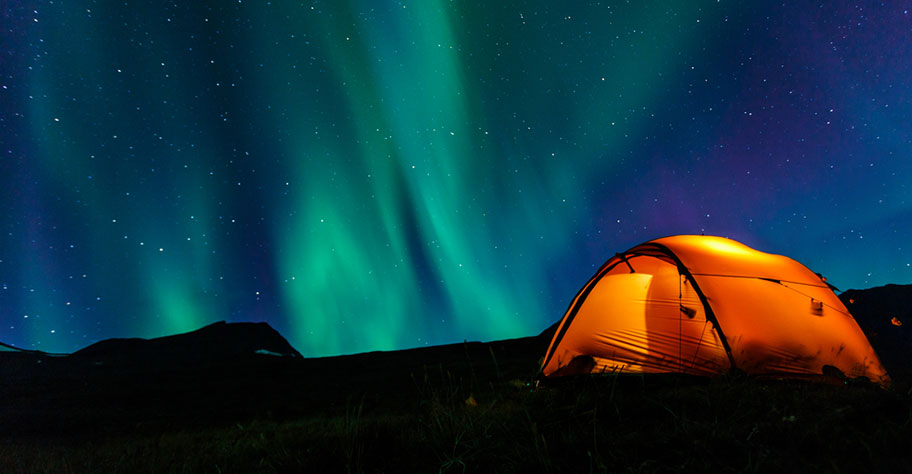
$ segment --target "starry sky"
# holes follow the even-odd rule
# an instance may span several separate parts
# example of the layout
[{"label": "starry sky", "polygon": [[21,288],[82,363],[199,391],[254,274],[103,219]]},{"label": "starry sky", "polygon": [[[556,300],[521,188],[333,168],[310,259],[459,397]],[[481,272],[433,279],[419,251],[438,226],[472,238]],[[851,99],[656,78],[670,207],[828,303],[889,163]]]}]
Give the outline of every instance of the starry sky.
[{"label": "starry sky", "polygon": [[162,2],[30,1],[3,1],[0,75],[0,341],[26,348],[66,353],[108,337],[153,337],[191,330],[216,321],[267,321],[308,357],[534,335],[561,317],[572,297],[606,258],[643,241],[680,233],[721,235],[798,260],[843,289],[912,282],[912,4],[702,1],[604,2],[405,0]]}]

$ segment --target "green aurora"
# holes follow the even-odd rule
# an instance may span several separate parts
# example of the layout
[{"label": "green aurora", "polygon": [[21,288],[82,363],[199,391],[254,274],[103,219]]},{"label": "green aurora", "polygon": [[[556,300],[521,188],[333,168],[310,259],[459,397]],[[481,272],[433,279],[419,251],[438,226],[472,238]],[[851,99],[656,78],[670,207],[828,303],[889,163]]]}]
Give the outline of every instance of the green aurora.
[{"label": "green aurora", "polygon": [[[910,19],[900,10],[873,12],[852,39],[862,45],[845,57],[854,62],[877,50],[883,69],[877,81],[823,54],[835,20],[854,18],[852,11],[819,12],[805,6],[765,8],[738,2],[593,3],[424,1],[414,2],[284,2],[87,4],[55,0],[6,6],[3,75],[4,154],[0,176],[6,194],[0,252],[0,341],[52,351],[71,351],[105,337],[151,337],[187,331],[218,320],[266,320],[303,354],[313,356],[533,335],[558,319],[577,289],[606,257],[642,241],[679,232],[727,235],[760,249],[790,255],[843,286],[909,281],[911,253],[902,241],[912,230],[907,184],[912,176],[908,126],[892,120],[911,109],[906,95],[912,54],[906,48],[884,56],[882,44],[906,33]],[[792,19],[805,12],[807,36],[798,33]],[[845,254],[869,252],[861,263],[846,262]]]}]

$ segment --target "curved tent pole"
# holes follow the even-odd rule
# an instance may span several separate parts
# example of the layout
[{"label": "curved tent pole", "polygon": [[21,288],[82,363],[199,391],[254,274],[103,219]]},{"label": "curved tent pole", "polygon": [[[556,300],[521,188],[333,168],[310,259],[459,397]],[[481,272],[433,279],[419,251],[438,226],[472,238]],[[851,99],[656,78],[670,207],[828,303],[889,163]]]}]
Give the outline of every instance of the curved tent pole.
[{"label": "curved tent pole", "polygon": [[651,246],[659,250],[673,260],[678,267],[679,272],[689,279],[701,301],[704,307],[706,318],[713,325],[728,356],[732,369],[737,369],[732,351],[725,335],[706,297],[688,268],[683,263],[673,251],[664,245],[652,242],[648,242],[638,247]]},{"label": "curved tent pole", "polygon": [[[605,274],[623,262],[633,270],[626,257],[633,255],[638,255],[637,249],[645,247],[652,247],[673,260],[679,272],[691,282],[704,307],[706,318],[713,326],[717,333],[729,359],[732,370],[737,368],[732,351],[725,335],[706,297],[688,268],[683,263],[673,251],[664,245],[652,242],[648,242],[634,247],[623,253],[619,253],[604,263],[600,269],[580,291],[574,300],[575,304],[568,308],[569,314],[558,332],[555,336],[541,367],[543,369],[549,364],[566,332],[588,295]],[[613,259],[617,259],[613,264],[609,265]]]},{"label": "curved tent pole", "polygon": [[617,253],[616,252],[615,257],[619,258],[626,264],[630,271],[630,273],[635,273],[634,269],[628,260],[626,254]]}]

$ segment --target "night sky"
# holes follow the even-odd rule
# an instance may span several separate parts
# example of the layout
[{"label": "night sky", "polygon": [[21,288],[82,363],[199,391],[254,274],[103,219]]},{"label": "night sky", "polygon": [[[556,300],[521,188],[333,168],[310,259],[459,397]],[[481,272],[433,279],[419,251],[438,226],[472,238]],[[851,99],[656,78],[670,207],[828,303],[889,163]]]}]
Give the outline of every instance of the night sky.
[{"label": "night sky", "polygon": [[912,5],[739,2],[605,2],[333,1],[113,2],[7,0],[3,5],[0,71],[0,340],[21,347],[66,353],[108,337],[153,337],[191,330],[216,321],[267,321],[304,355],[315,356],[534,335],[560,318],[575,293],[607,258],[640,242],[677,233],[722,235],[764,251],[792,256],[843,290],[912,281]]}]

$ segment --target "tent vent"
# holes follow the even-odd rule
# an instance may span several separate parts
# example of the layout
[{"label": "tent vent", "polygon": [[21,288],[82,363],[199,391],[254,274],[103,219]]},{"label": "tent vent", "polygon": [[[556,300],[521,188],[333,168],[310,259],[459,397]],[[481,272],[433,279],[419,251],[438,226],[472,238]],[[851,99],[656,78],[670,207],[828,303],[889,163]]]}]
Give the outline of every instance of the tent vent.
[{"label": "tent vent", "polygon": [[818,301],[812,298],[811,301],[811,309],[812,313],[816,316],[822,316],[823,314],[823,303],[822,301]]},{"label": "tent vent", "polygon": [[681,310],[689,319],[693,319],[696,316],[697,312],[695,309],[687,307],[681,305]]}]

